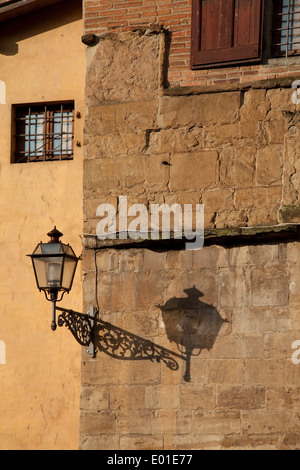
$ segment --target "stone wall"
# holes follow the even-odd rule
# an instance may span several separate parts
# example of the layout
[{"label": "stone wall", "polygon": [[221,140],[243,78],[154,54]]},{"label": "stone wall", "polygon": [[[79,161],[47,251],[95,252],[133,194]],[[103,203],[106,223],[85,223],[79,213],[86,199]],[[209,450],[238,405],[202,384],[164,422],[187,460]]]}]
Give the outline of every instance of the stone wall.
[{"label": "stone wall", "polygon": [[88,52],[91,56],[87,76],[86,94],[88,110],[85,132],[85,201],[86,233],[94,233],[96,208],[103,200],[117,204],[116,197],[122,193],[128,195],[130,201],[144,203],[195,203],[199,201],[205,205],[206,226],[246,226],[273,224],[291,221],[296,222],[295,215],[287,212],[284,207],[297,207],[299,203],[298,159],[299,139],[299,110],[291,99],[295,90],[291,88],[292,80],[282,84],[275,82],[265,83],[263,88],[245,87],[221,89],[211,88],[210,92],[186,94],[182,91],[162,91],[165,43],[163,33],[147,35],[140,31],[135,33],[109,34],[102,38],[98,47]]},{"label": "stone wall", "polygon": [[[96,346],[100,350],[95,360],[83,354],[82,377],[80,440],[82,449],[168,449],[294,449],[300,447],[299,412],[299,391],[300,365],[292,364],[293,342],[300,338],[299,307],[299,242],[284,244],[265,244],[227,248],[214,245],[198,251],[165,251],[157,252],[146,249],[107,249],[97,253],[98,289],[100,316],[96,326]],[[94,255],[91,249],[85,256],[85,299],[88,304],[94,302]],[[155,352],[148,343],[149,339],[155,346]]]},{"label": "stone wall", "polygon": [[[268,232],[264,226],[275,227],[286,222],[298,222],[299,189],[298,176],[298,108],[292,101],[291,80],[283,82],[266,82],[260,87],[239,86],[187,92],[164,88],[167,45],[165,33],[156,29],[103,35],[98,45],[87,50],[86,102],[87,106],[84,148],[84,308],[99,304],[100,311],[95,330],[95,338],[98,354],[93,360],[83,352],[82,369],[80,440],[82,449],[278,449],[299,448],[300,442],[297,398],[300,367],[292,363],[292,343],[300,337],[300,325],[297,319],[299,244],[293,236],[288,241],[275,239],[241,238],[241,227]],[[128,203],[154,203],[205,204],[205,228],[219,235],[201,250],[187,251],[170,242],[167,246],[151,240],[145,245],[132,242],[131,246],[95,241],[97,221],[96,210],[100,203],[110,203],[117,207],[119,195],[128,195]]]}]

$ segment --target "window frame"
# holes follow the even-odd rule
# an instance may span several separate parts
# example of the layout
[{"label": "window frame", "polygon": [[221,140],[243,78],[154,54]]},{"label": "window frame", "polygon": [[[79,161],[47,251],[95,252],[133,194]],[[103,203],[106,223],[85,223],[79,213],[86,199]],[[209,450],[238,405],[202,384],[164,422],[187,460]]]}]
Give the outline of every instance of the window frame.
[{"label": "window frame", "polygon": [[[16,104],[12,105],[12,128],[11,163],[30,163],[72,160],[74,159],[74,138],[75,116],[75,104],[74,100],[27,103]],[[66,135],[71,136],[64,140],[68,148],[63,148],[63,135],[64,113],[72,113],[70,121],[68,116],[67,125],[72,125],[71,131],[67,130]],[[43,132],[31,134],[30,127],[39,125],[43,125]],[[42,116],[41,118],[35,117],[31,122],[30,117],[30,110],[34,110],[33,114]],[[59,136],[60,148],[56,148],[54,144],[57,136]],[[55,124],[59,124],[60,128],[60,132],[55,133],[54,128]],[[60,114],[60,121],[55,122],[56,117],[56,113]],[[42,148],[37,148],[38,142],[42,142]],[[26,133],[26,121],[29,129]],[[42,122],[38,123],[38,119],[42,119]],[[35,148],[31,150],[32,143]],[[22,122],[24,119],[24,131]],[[31,140],[31,136],[36,137]],[[24,153],[24,158],[21,157]]]}]

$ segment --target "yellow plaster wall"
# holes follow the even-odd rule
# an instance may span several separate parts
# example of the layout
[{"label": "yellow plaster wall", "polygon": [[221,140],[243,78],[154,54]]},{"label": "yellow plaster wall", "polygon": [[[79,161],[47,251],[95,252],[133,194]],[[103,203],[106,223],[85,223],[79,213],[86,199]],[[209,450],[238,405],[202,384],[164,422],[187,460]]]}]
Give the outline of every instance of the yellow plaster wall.
[{"label": "yellow plaster wall", "polygon": [[[76,0],[67,1],[1,25],[0,34],[0,276],[0,449],[78,449],[78,435],[80,374],[80,347],[66,328],[58,328],[55,333],[50,329],[51,319],[51,305],[36,288],[30,259],[26,255],[32,252],[39,240],[48,241],[47,232],[55,226],[64,233],[63,241],[72,245],[78,257],[81,253],[82,213],[82,147],[75,146],[74,160],[70,161],[17,164],[10,164],[11,132],[11,104],[75,99],[75,115],[78,110],[83,118],[75,120],[75,142],[82,142],[84,99],[85,48],[81,41],[82,31],[81,2]],[[71,293],[64,298],[60,305],[82,312],[82,284],[81,263],[79,263]]]}]

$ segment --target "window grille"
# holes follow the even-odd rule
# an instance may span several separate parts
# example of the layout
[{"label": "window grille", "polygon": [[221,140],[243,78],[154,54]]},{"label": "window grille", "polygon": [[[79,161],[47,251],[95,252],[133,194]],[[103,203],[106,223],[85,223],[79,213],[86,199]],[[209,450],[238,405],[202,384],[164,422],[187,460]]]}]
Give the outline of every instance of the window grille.
[{"label": "window grille", "polygon": [[272,46],[272,56],[281,56],[288,57],[288,56],[300,54],[300,0],[282,0],[278,1],[274,1],[273,14]]},{"label": "window grille", "polygon": [[15,140],[14,163],[23,163],[44,161],[67,160],[73,158],[74,122],[74,107],[73,103],[60,103],[62,104],[15,106]]}]

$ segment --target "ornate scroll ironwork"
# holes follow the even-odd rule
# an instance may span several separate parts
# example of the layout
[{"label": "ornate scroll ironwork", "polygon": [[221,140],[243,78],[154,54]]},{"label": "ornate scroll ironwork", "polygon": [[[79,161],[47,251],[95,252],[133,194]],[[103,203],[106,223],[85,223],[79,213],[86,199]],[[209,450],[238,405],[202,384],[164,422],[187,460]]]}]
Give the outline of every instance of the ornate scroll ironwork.
[{"label": "ornate scroll ironwork", "polygon": [[83,314],[70,310],[66,310],[58,316],[57,322],[59,327],[66,326],[70,330],[72,334],[79,344],[83,346],[89,346],[92,340],[92,329],[93,329],[91,321],[88,315]]},{"label": "ornate scroll ironwork", "polygon": [[162,362],[171,370],[178,370],[179,367],[177,362],[174,358],[186,359],[181,355],[177,354],[150,341],[128,332],[109,323],[98,320],[96,324],[96,332],[95,336],[97,343],[97,348],[101,351],[114,358],[121,360],[133,361],[136,360],[148,360]]},{"label": "ornate scroll ironwork", "polygon": [[163,363],[170,369],[174,371],[179,370],[179,365],[175,358],[186,360],[185,355],[176,353],[139,336],[133,334],[100,319],[95,319],[97,312],[93,307],[89,314],[84,314],[61,308],[55,307],[62,312],[58,317],[57,323],[60,327],[65,326],[70,330],[77,342],[83,346],[89,346],[88,353],[95,358],[96,349],[116,359],[128,361],[143,360],[149,360],[153,362]]}]

